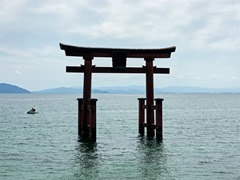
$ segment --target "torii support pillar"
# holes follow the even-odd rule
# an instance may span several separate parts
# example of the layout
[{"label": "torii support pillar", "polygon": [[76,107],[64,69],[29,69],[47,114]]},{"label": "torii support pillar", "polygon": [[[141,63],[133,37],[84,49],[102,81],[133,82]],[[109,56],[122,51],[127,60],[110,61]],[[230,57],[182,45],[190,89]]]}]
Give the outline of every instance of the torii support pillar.
[{"label": "torii support pillar", "polygon": [[90,106],[89,102],[90,102],[91,95],[91,91],[92,73],[92,57],[83,57],[85,63],[84,66],[84,81],[83,98],[83,108],[82,119],[81,136],[84,138],[89,137],[90,133],[89,130],[88,125],[91,120],[91,116],[88,110],[89,105]]},{"label": "torii support pillar", "polygon": [[154,98],[153,75],[153,58],[145,58],[146,64],[146,98],[147,120],[147,137],[154,137],[154,130],[153,126],[154,122],[154,108],[153,110],[154,102]]},{"label": "torii support pillar", "polygon": [[90,139],[94,141],[96,141],[96,103],[97,99],[91,99],[91,93],[92,73],[92,61],[93,57],[88,56],[84,56],[83,58],[85,63],[84,64],[84,80],[83,87],[84,85],[83,94],[83,98],[78,98],[78,135],[85,139]]}]

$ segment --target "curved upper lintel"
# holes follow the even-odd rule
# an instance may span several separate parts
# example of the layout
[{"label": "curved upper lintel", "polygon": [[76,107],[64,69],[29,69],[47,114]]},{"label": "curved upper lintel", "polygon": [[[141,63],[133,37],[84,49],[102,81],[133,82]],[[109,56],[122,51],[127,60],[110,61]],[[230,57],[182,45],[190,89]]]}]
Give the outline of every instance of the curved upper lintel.
[{"label": "curved upper lintel", "polygon": [[172,52],[175,52],[176,48],[175,46],[165,48],[153,49],[136,49],[116,48],[103,48],[89,47],[85,47],[69,45],[64,44],[60,43],[60,49],[65,51],[66,56],[72,56],[89,57],[93,57],[91,58],[98,57],[112,57],[119,53],[124,54],[125,54],[127,58],[168,58],[170,57]]}]

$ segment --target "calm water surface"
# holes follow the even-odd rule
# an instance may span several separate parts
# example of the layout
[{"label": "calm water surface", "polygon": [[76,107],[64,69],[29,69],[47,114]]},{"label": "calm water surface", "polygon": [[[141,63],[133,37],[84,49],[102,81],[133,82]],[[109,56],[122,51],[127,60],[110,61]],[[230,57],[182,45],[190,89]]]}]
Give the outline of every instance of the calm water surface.
[{"label": "calm water surface", "polygon": [[[138,98],[145,95],[126,95],[94,94],[93,97],[98,99],[97,104],[97,143],[80,142],[77,135],[77,95],[15,94],[1,94],[0,99],[0,179],[6,180],[15,179],[133,179],[167,179],[171,180],[188,179],[208,180],[221,179],[240,180],[240,94],[168,94],[156,95],[155,97],[164,98],[163,106],[164,110],[164,138],[162,142],[151,140],[138,136]],[[34,115],[30,115],[26,113],[32,107],[36,108],[39,113]]]}]

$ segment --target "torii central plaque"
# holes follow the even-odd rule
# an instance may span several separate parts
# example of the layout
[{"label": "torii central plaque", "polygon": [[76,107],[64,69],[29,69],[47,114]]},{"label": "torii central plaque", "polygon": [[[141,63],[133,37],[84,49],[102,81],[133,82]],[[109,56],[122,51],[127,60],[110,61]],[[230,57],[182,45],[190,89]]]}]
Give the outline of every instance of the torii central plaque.
[{"label": "torii central plaque", "polygon": [[[169,68],[158,68],[153,66],[153,61],[157,58],[170,58],[172,52],[175,52],[176,48],[175,46],[166,48],[156,49],[133,49],[111,48],[80,47],[76,46],[61,44],[60,42],[60,48],[65,51],[66,56],[78,56],[84,58],[84,65],[78,66],[66,66],[66,72],[84,73],[83,94],[83,98],[78,99],[78,134],[83,138],[87,137],[95,141],[96,139],[96,99],[91,99],[92,77],[92,73],[142,73],[146,74],[146,98],[139,98],[139,133],[144,136],[144,127],[147,127],[147,137],[155,137],[155,128],[156,130],[156,138],[162,139],[162,99],[155,99],[156,104],[154,106],[154,79],[153,74],[169,74],[170,72]],[[97,67],[92,65],[92,60],[96,57],[106,57],[112,59],[112,67]],[[127,62],[126,64],[128,58],[142,58],[146,61],[146,65],[142,67],[127,67]],[[154,116],[154,110],[156,110],[156,116]],[[145,120],[145,109],[146,111],[146,123]]]}]

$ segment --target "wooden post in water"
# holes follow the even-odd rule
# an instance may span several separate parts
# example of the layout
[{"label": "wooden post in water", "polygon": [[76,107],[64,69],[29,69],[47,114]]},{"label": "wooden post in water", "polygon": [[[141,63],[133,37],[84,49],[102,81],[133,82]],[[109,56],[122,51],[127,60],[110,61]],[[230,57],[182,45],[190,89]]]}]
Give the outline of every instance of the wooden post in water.
[{"label": "wooden post in water", "polygon": [[83,102],[83,98],[79,98],[77,99],[78,101],[78,134],[80,137],[81,133],[82,119],[83,115],[82,110],[83,110],[82,106]]},{"label": "wooden post in water", "polygon": [[91,99],[90,102],[91,112],[91,116],[90,129],[91,137],[90,137],[92,141],[96,141],[96,103],[97,99]]},{"label": "wooden post in water", "polygon": [[161,98],[157,98],[155,99],[156,105],[156,138],[158,139],[162,139],[163,135],[163,128],[162,113],[162,105],[163,99]]},{"label": "wooden post in water", "polygon": [[139,118],[138,116],[139,120],[139,133],[140,135],[144,135],[144,131],[145,115],[145,102],[146,98],[138,98],[139,102]]}]

